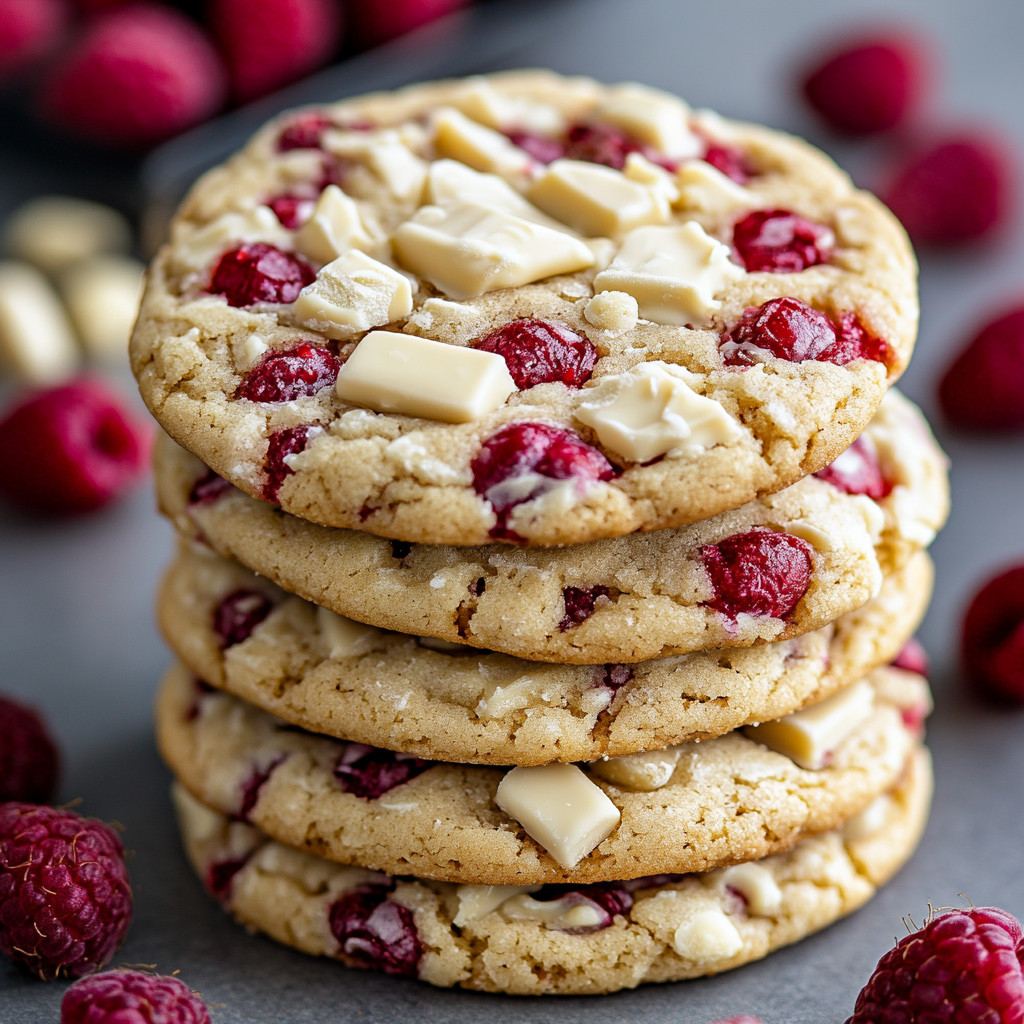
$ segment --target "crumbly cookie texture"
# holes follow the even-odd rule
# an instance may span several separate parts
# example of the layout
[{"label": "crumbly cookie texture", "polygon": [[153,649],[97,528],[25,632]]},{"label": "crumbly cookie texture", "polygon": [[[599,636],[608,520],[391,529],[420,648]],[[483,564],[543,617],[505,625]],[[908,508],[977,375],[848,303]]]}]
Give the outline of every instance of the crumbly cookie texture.
[{"label": "crumbly cookie texture", "polygon": [[[635,665],[565,666],[533,662],[381,630],[345,620],[286,593],[262,577],[198,544],[183,545],[162,581],[157,611],[164,635],[180,659],[201,678],[289,722],[314,732],[432,759],[499,765],[528,765],[619,756],[699,739],[710,739],[748,724],[776,718],[829,696],[894,658],[917,628],[931,595],[933,571],[928,555],[921,551],[899,572],[885,578],[878,596],[832,625],[791,640],[741,650],[704,652],[643,662]],[[216,611],[231,594],[254,591],[264,596],[273,608],[246,639],[225,648],[214,627]]]},{"label": "crumbly cookie texture", "polygon": [[[180,664],[165,677],[157,708],[158,745],[171,770],[194,796],[222,812],[243,817],[278,840],[331,859],[396,874],[405,873],[447,881],[497,885],[548,882],[597,882],[670,872],[705,870],[763,856],[788,848],[802,836],[828,830],[855,815],[894,784],[917,741],[921,717],[909,725],[898,702],[926,700],[923,679],[898,670],[880,669],[871,675],[869,701],[821,770],[800,769],[791,759],[735,732],[704,743],[683,744],[658,753],[653,771],[626,759],[593,762],[585,773],[566,765],[502,769],[466,765],[395,762],[408,778],[371,798],[354,795],[351,767],[369,751],[302,731],[225,693],[203,691]],[[549,850],[527,833],[531,826],[499,808],[509,804],[498,791],[516,773],[550,772],[552,768],[567,769],[549,789],[551,800],[571,786],[582,787],[593,806],[580,821],[561,821],[558,828],[585,830],[591,813],[616,812],[621,818],[605,839],[567,868],[557,846]]]},{"label": "crumbly cookie texture", "polygon": [[[330,956],[355,966],[383,966],[364,954],[356,959],[350,936],[331,927],[332,909],[359,886],[372,887],[408,912],[402,921],[419,946],[407,960],[407,972],[431,984],[514,994],[594,994],[635,987],[642,983],[689,979],[732,969],[806,937],[863,905],[910,857],[924,829],[931,797],[931,767],[927,749],[917,749],[897,785],[847,827],[799,841],[790,851],[723,871],[652,880],[629,891],[630,906],[607,918],[605,926],[570,932],[553,912],[556,893],[530,896],[406,877],[391,878],[335,864],[272,841],[264,833],[202,805],[178,785],[174,793],[185,849],[198,875],[208,884],[225,862],[236,873],[217,891],[226,909],[243,925],[311,955]],[[588,908],[587,888],[558,898],[564,905]]]},{"label": "crumbly cookie texture", "polygon": [[[917,329],[916,266],[906,235],[889,212],[812,146],[778,132],[691,113],[681,101],[640,87],[611,87],[543,72],[519,72],[478,80],[439,83],[344,101],[317,113],[333,125],[302,147],[281,147],[282,130],[297,135],[292,114],[268,124],[235,158],[201,178],[177,214],[170,243],[155,258],[131,344],[132,365],[146,404],[171,436],[240,488],[257,497],[268,493],[267,459],[273,436],[296,427],[313,428],[291,452],[273,495],[285,510],[310,520],[412,542],[475,545],[489,542],[499,521],[491,500],[474,490],[472,465],[484,442],[507,424],[536,421],[568,429],[606,454],[619,472],[610,479],[583,481],[557,501],[529,500],[514,521],[517,537],[537,546],[575,543],[696,522],[786,486],[835,459],[860,433],[910,357]],[[582,388],[551,380],[487,401],[468,423],[425,418],[419,405],[384,405],[356,387],[332,387],[281,402],[240,397],[239,390],[261,358],[305,343],[336,345],[344,361],[371,327],[466,349],[517,318],[538,317],[589,338],[598,358]],[[726,365],[718,345],[745,310],[786,295],[806,302],[837,322],[850,316],[887,345],[886,362],[860,357],[844,365],[811,359],[793,363],[769,354],[748,367]],[[700,441],[659,448],[667,456],[651,463],[632,444],[613,441],[582,408],[604,386],[615,388],[640,364],[669,368],[691,407],[714,408],[730,427]],[[814,222],[829,242],[829,259],[796,272],[745,272],[728,258],[734,222],[756,209],[785,209]],[[317,279],[295,301],[229,306],[210,279],[222,253],[245,242],[302,252]],[[514,132],[523,116],[543,136],[579,123],[614,124],[656,161],[681,168],[672,174],[637,151],[620,171],[581,162],[570,172],[544,166],[493,128]],[[683,316],[658,313],[642,293],[657,273],[650,254],[670,252]],[[698,158],[710,146],[737,154],[753,173],[741,187]],[[281,222],[267,203],[279,198],[317,208],[298,232]],[[674,142],[641,112],[653,104],[676,118]],[[477,294],[487,274],[510,286]],[[583,240],[566,224],[613,235]]]}]

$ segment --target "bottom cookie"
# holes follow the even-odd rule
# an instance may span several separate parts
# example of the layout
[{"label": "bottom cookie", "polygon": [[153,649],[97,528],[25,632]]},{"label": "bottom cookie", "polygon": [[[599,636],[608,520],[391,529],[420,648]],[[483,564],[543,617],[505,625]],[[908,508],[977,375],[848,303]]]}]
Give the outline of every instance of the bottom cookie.
[{"label": "bottom cookie", "polygon": [[841,829],[803,840],[785,853],[703,874],[655,877],[585,886],[475,886],[397,878],[337,864],[272,841],[257,829],[206,807],[175,784],[174,797],[188,857],[207,887],[243,925],[307,953],[334,957],[349,965],[416,977],[435,985],[514,994],[600,994],[653,982],[680,980],[718,973],[760,958],[821,929],[865,903],[910,857],[924,828],[932,792],[931,758],[924,747],[915,750],[899,783]]}]

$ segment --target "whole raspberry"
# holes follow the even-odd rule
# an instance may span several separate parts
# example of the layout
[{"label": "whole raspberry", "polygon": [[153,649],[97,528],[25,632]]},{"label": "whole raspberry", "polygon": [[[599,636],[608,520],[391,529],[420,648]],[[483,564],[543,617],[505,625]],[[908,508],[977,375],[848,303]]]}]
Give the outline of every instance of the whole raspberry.
[{"label": "whole raspberry", "polygon": [[517,387],[521,390],[526,390],[539,384],[556,382],[576,390],[589,380],[598,357],[597,349],[588,339],[575,333],[566,326],[536,318],[525,318],[510,322],[477,343],[475,348],[502,356]]},{"label": "whole raspberry", "polygon": [[1021,938],[1021,927],[1014,917],[996,908],[976,908],[946,912],[930,919],[921,929],[907,936],[880,959],[873,974],[858,997],[855,1011],[845,1024],[960,1024],[1020,1024],[1024,1019],[1024,979],[1015,949]]},{"label": "whole raspberry", "polygon": [[288,476],[292,475],[294,471],[286,461],[288,457],[302,452],[310,441],[321,433],[323,428],[305,424],[273,432],[268,440],[268,449],[264,464],[265,473],[267,478],[263,490],[264,500],[276,501],[280,488]]},{"label": "whole raspberry", "polygon": [[1024,705],[1024,565],[1018,565],[990,579],[975,595],[964,618],[961,642],[962,660],[969,678],[983,693],[1001,700]]},{"label": "whole raspberry", "polygon": [[0,7],[0,80],[12,77],[30,65],[54,46],[67,20],[67,10],[63,0],[4,0]]},{"label": "whole raspberry", "polygon": [[120,398],[101,382],[90,379],[84,379],[36,394],[16,406],[0,422],[0,495],[26,510],[51,513],[82,513],[96,510],[114,500],[139,478],[147,465],[150,434],[149,427],[129,412]]},{"label": "whole raspberry", "polygon": [[361,744],[352,743],[347,745],[334,767],[334,775],[344,792],[369,800],[376,799],[400,785],[407,782],[433,767],[436,762]]},{"label": "whole raspberry", "polygon": [[58,66],[43,92],[43,110],[50,119],[64,129],[94,141],[121,146],[149,146],[173,136],[216,113],[225,98],[225,77],[218,55],[206,36],[190,19],[168,7],[144,0],[102,15],[92,22]]},{"label": "whole raspberry", "polygon": [[329,921],[331,931],[341,948],[342,954],[358,966],[380,969],[387,973],[416,977],[419,962],[423,954],[423,948],[410,910],[389,899],[387,886],[363,885],[341,896],[330,908]]},{"label": "whole raspberry", "polygon": [[986,139],[965,135],[936,141],[929,147],[916,151],[898,168],[888,189],[882,197],[916,244],[940,246],[961,243],[981,237],[993,229],[1003,218],[1007,208],[1010,174],[1006,159],[998,146]]},{"label": "whole raspberry", "polygon": [[256,627],[267,617],[273,608],[272,602],[263,594],[253,589],[242,588],[229,593],[215,608],[213,616],[212,627],[222,650],[242,642],[248,638]]},{"label": "whole raspberry", "polygon": [[96,971],[111,958],[126,934],[132,918],[132,897],[121,839],[109,826],[92,819],[85,819],[70,811],[13,802],[0,805],[0,951],[45,980],[63,976],[75,977]]},{"label": "whole raspberry", "polygon": [[208,8],[209,23],[225,55],[233,94],[243,103],[258,98],[315,70],[327,63],[337,47],[341,30],[340,7],[334,0],[212,0]]},{"label": "whole raspberry", "polygon": [[305,260],[294,254],[284,252],[267,243],[250,243],[231,250],[222,255],[212,275],[209,292],[224,295],[230,306],[241,307],[261,303],[287,304],[293,302],[301,290],[315,279],[315,271]]},{"label": "whole raspberry", "polygon": [[66,992],[61,1004],[61,1024],[210,1024],[210,1015],[205,1003],[181,981],[174,977],[152,975],[132,970],[121,969],[97,974],[77,981]]},{"label": "whole raspberry", "polygon": [[963,428],[991,431],[1024,429],[1024,306],[985,325],[960,353],[946,372],[939,385],[939,396],[943,411],[951,423]]},{"label": "whole raspberry", "polygon": [[881,38],[860,41],[830,54],[803,82],[803,91],[810,105],[836,130],[852,134],[868,135],[888,130],[903,122],[920,95],[923,62],[917,46],[909,40],[896,38]]},{"label": "whole raspberry", "polygon": [[13,800],[47,804],[53,797],[59,775],[59,754],[42,718],[35,710],[0,695],[0,803]]},{"label": "whole raspberry", "polygon": [[830,229],[784,209],[752,211],[733,226],[733,245],[747,271],[752,272],[793,273],[828,262],[835,237]]},{"label": "whole raspberry", "polygon": [[267,353],[255,367],[247,372],[234,397],[256,402],[267,403],[290,401],[315,394],[335,383],[340,366],[337,356],[328,348],[302,342],[289,350]]},{"label": "whole raspberry", "polygon": [[359,0],[351,9],[355,32],[359,45],[364,48],[373,47],[404,34],[430,22],[468,6],[471,0]]},{"label": "whole raspberry", "polygon": [[817,478],[821,479],[847,494],[862,494],[879,501],[891,493],[893,485],[884,476],[876,449],[861,435],[850,446],[831,463],[815,474]]}]

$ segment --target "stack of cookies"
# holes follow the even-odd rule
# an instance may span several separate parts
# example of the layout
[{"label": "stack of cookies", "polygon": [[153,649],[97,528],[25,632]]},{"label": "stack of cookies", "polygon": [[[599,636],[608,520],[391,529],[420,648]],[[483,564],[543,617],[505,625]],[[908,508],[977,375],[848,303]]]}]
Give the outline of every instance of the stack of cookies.
[{"label": "stack of cookies", "polygon": [[928,545],[948,514],[946,463],[918,409],[890,387],[909,361],[917,328],[915,262],[903,232],[886,210],[807,144],[762,128],[728,122],[659,91],[528,72],[422,86],[280,118],[194,187],[152,267],[131,350],[143,398],[166,432],[155,451],[158,500],[182,538],[159,592],[160,624],[177,657],[157,700],[158,743],[172,771],[185,849],[208,890],[244,925],[306,952],[439,984],[513,993],[596,993],[726,971],[818,930],[864,903],[911,855],[926,819],[932,777],[921,734],[931,699],[913,634],[932,593]]}]

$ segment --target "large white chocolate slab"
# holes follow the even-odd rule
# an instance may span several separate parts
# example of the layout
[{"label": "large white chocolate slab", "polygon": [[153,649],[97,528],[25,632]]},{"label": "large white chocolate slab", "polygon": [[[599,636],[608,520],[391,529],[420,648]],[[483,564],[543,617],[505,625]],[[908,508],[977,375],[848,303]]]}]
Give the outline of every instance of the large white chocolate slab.
[{"label": "large white chocolate slab", "polygon": [[434,145],[438,155],[455,159],[479,171],[495,173],[503,177],[518,181],[524,180],[535,163],[533,159],[523,150],[511,143],[506,136],[497,131],[471,120],[459,111],[451,107],[438,110],[433,118],[434,134]]},{"label": "large white chocolate slab", "polygon": [[596,119],[619,127],[633,138],[655,148],[666,156],[676,159],[697,156],[702,150],[702,141],[689,128],[690,108],[678,97],[634,83],[627,83],[610,90],[607,97],[597,110]]},{"label": "large white chocolate slab", "polygon": [[710,217],[728,218],[742,210],[750,210],[762,205],[754,192],[735,182],[712,165],[702,160],[692,160],[682,164],[677,172],[678,192],[677,207],[684,211],[704,214]]},{"label": "large white chocolate slab", "polygon": [[667,785],[674,773],[681,751],[680,746],[673,746],[662,750],[624,755],[594,762],[589,766],[592,773],[609,782],[628,789],[645,792],[654,791]]},{"label": "large white chocolate slab", "polygon": [[198,228],[186,221],[178,222],[172,231],[173,268],[178,273],[183,274],[196,272],[210,265],[224,252],[239,245],[262,242],[284,249],[292,249],[293,233],[282,226],[271,208],[263,205],[258,205],[249,211],[225,213],[211,222]]},{"label": "large white chocolate slab", "polygon": [[45,277],[32,266],[16,261],[0,262],[0,364],[7,371],[34,384],[51,384],[73,374],[78,362],[78,352],[69,322],[57,295]]},{"label": "large white chocolate slab", "polygon": [[516,389],[503,358],[496,354],[399,333],[374,331],[364,337],[339,372],[335,391],[343,400],[382,412],[396,413],[453,423],[472,422],[499,408]]},{"label": "large white chocolate slab", "polygon": [[363,223],[356,203],[337,186],[332,184],[327,186],[321,194],[312,214],[295,236],[296,248],[305,255],[320,263],[329,263],[353,248],[365,250],[372,244],[372,240]]}]

